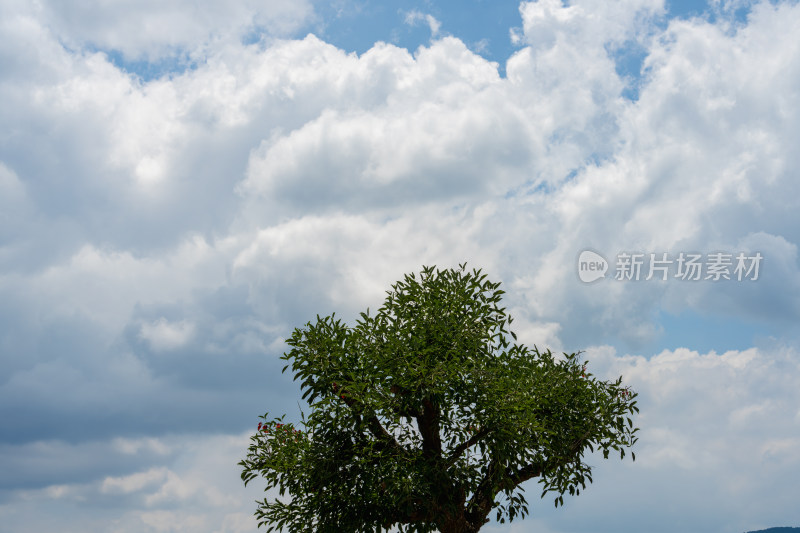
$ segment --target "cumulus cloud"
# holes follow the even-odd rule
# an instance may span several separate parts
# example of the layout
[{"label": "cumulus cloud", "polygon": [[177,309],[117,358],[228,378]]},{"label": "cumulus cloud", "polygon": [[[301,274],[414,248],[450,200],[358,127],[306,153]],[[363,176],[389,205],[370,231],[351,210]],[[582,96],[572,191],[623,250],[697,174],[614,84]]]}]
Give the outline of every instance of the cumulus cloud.
[{"label": "cumulus cloud", "polygon": [[[788,493],[779,487],[800,468],[800,458],[792,444],[800,442],[797,423],[800,401],[795,385],[800,369],[796,348],[775,347],[702,354],[686,349],[662,352],[648,359],[641,356],[620,356],[608,348],[589,349],[586,355],[604,375],[624,375],[640,393],[641,446],[637,456],[637,475],[630,469],[620,476],[639,478],[628,484],[613,474],[615,485],[631,495],[638,490],[652,498],[692,507],[693,500],[725,510],[726,523],[718,523],[718,530],[737,531],[744,524],[788,523],[794,520]],[[649,483],[655,474],[665,485]],[[653,516],[652,531],[662,530]]]},{"label": "cumulus cloud", "polygon": [[[795,349],[778,347],[702,353],[687,349],[667,350],[649,358],[621,353],[606,345],[587,349],[590,370],[603,379],[623,375],[639,394],[641,438],[635,463],[593,456],[586,460],[596,468],[595,481],[579,498],[568,499],[566,508],[554,510],[549,501],[539,501],[534,485],[529,491],[534,520],[528,525],[555,532],[618,531],[631,525],[648,531],[671,532],[676,520],[690,527],[694,522],[701,531],[741,532],[742,526],[792,522],[792,495],[787,489],[800,471],[798,420],[800,400],[795,384],[800,377],[800,359]],[[252,531],[249,502],[258,497],[258,486],[241,487],[235,466],[246,448],[247,434],[233,437],[188,435],[134,441],[85,444],[68,448],[74,461],[101,461],[116,467],[97,465],[97,472],[113,470],[118,473],[80,482],[56,482],[12,497],[0,506],[0,514],[20,531],[32,531],[48,522],[42,515],[23,525],[22,520],[38,505],[54,505],[89,520],[95,516],[121,531],[178,531],[202,517],[205,531],[229,526],[234,531]],[[23,449],[34,460],[65,455],[53,453],[64,445],[26,445]],[[718,508],[717,522],[709,522],[701,508]],[[691,514],[682,518],[673,514],[672,507]],[[628,501],[623,514],[613,502]],[[670,506],[653,506],[651,501],[670,502]],[[649,510],[643,514],[634,511],[640,508]]]},{"label": "cumulus cloud", "polygon": [[42,22],[68,46],[78,49],[88,46],[102,49],[119,51],[129,58],[154,60],[177,53],[196,52],[198,48],[224,38],[242,38],[249,34],[263,32],[269,35],[284,36],[297,29],[314,16],[311,2],[274,0],[260,1],[240,0],[222,5],[214,1],[162,3],[157,1],[110,3],[94,1],[68,6],[60,2],[41,2],[33,5],[28,15]]},{"label": "cumulus cloud", "polygon": [[[640,438],[635,462],[603,459],[601,453],[587,458],[587,462],[595,467],[594,482],[577,498],[565,500],[565,508],[554,509],[548,500],[536,501],[537,490],[529,490],[533,518],[517,527],[512,524],[511,531],[537,530],[562,533],[588,531],[608,532],[624,530],[670,532],[679,529],[733,533],[763,528],[771,525],[796,522],[792,491],[785,488],[800,468],[798,417],[800,401],[795,384],[800,374],[800,359],[795,349],[780,347],[701,353],[686,349],[666,350],[649,358],[621,353],[608,346],[589,347],[584,357],[589,360],[589,369],[600,377],[612,379],[622,374],[638,393]],[[488,531],[508,531],[505,525]],[[609,502],[625,502],[621,507]]]},{"label": "cumulus cloud", "polygon": [[[791,6],[760,6],[752,12],[748,26],[731,35],[704,21],[673,21],[653,47],[645,63],[649,75],[638,102],[625,104],[619,115],[614,158],[582,166],[575,178],[553,193],[548,207],[559,222],[559,242],[548,251],[544,268],[520,284],[554,308],[574,309],[576,303],[586,311],[564,331],[564,337],[581,338],[580,329],[598,327],[597,333],[612,323],[622,326],[631,340],[657,337],[658,330],[650,327],[654,301],[725,313],[747,313],[756,294],[778,303],[784,299],[779,291],[766,288],[772,282],[794,288],[798,270],[789,248],[780,252],[775,246],[782,238],[794,243],[798,239],[784,195],[797,185],[784,161],[796,158],[784,142],[800,121],[790,110],[776,108],[782,97],[774,98],[766,85],[785,87],[788,99],[794,99],[787,74],[798,67],[797,46],[785,48],[754,36],[783,34],[785,21],[798,13]],[[579,289],[573,272],[564,266],[573,264],[579,250],[595,248],[611,257],[620,252],[640,251],[645,253],[728,250],[732,253],[770,248],[776,274],[769,282],[762,278],[757,284],[603,284]],[[772,315],[797,316],[788,302]],[[575,4],[576,13],[559,15],[570,20],[580,13]],[[758,306],[760,317],[769,316],[769,311]]]},{"label": "cumulus cloud", "polygon": [[[257,487],[243,487],[235,468],[241,452],[247,445],[247,435],[221,436],[195,434],[188,436],[168,436],[157,439],[156,448],[172,450],[166,455],[153,455],[147,451],[151,441],[137,453],[120,455],[114,442],[98,442],[72,447],[72,459],[92,455],[96,461],[105,462],[122,461],[113,469],[121,474],[97,478],[87,482],[53,483],[44,487],[22,490],[10,495],[4,492],[0,507],[0,513],[6,525],[16,531],[39,531],[57,526],[63,531],[76,532],[88,526],[115,532],[147,532],[207,530],[239,532],[254,531],[250,502],[259,495]],[[25,451],[40,461],[47,459],[46,451],[40,446],[25,446]],[[35,512],[39,505],[46,505],[52,512],[45,513]],[[64,516],[82,516],[81,521],[64,520]],[[60,446],[55,444],[47,452],[52,453]]]},{"label": "cumulus cloud", "polygon": [[[115,501],[132,513],[114,525],[118,530],[155,531],[195,527],[198,515],[218,529],[249,530],[249,515],[210,482],[214,476],[228,476],[242,449],[207,432],[237,433],[264,409],[295,410],[294,390],[277,357],[291,328],[334,310],[347,318],[380,304],[390,283],[428,263],[448,267],[466,261],[504,283],[516,330],[526,343],[572,351],[597,345],[586,355],[611,374],[622,373],[642,392],[642,446],[636,466],[602,471],[646,510],[645,493],[663,499],[695,482],[674,505],[688,516],[702,515],[691,495],[713,492],[706,479],[725,480],[715,503],[731,515],[729,528],[780,510],[783,497],[768,484],[786,488],[797,471],[796,342],[800,280],[796,207],[800,47],[793,37],[800,9],[793,3],[757,3],[741,24],[701,19],[663,21],[664,3],[538,0],[520,5],[519,51],[507,59],[505,76],[454,36],[437,39],[413,52],[381,42],[359,56],[313,37],[257,40],[258,33],[284,37],[314,17],[309,3],[236,2],[223,14],[209,4],[197,9],[150,4],[86,5],[72,12],[52,2],[0,4],[0,177],[0,404],[5,479],[3,517],[18,525],[41,502],[57,502],[67,512],[90,517],[87,501]],[[586,286],[576,277],[576,258],[583,249],[593,249],[611,260],[617,252],[760,252],[765,259],[757,282],[618,282],[608,278]],[[665,332],[656,317],[664,310],[762,323],[775,340],[702,355],[692,346],[649,353],[643,349]],[[145,80],[120,68],[112,50],[131,61],[191,55],[194,66]],[[636,101],[623,96],[631,81],[619,73],[614,53],[632,42],[646,50]],[[598,489],[575,504],[609,520],[614,508]],[[582,531],[587,525],[561,515],[535,523],[545,531]],[[407,22],[428,24],[434,37],[442,29],[432,16],[412,11]],[[773,494],[764,512],[726,502],[762,501],[757,491]],[[192,452],[181,452],[192,431],[203,432]],[[217,465],[206,476],[191,473],[207,460]],[[667,509],[651,515],[674,526]],[[225,450],[218,462],[204,450]]]}]

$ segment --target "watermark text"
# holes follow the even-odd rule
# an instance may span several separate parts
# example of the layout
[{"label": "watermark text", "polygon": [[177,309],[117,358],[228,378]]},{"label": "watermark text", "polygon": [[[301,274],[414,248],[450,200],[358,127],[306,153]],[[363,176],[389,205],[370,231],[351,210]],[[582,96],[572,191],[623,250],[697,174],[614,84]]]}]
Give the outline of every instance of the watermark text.
[{"label": "watermark text", "polygon": [[584,250],[578,257],[578,276],[583,283],[590,283],[605,277],[609,269],[613,274],[613,279],[617,281],[642,281],[675,279],[685,281],[758,281],[763,258],[760,252],[739,252],[735,253],[715,252],[706,254],[685,252],[671,254],[666,252],[654,253],[621,252],[616,255],[616,260],[612,270],[605,257],[591,250]]}]

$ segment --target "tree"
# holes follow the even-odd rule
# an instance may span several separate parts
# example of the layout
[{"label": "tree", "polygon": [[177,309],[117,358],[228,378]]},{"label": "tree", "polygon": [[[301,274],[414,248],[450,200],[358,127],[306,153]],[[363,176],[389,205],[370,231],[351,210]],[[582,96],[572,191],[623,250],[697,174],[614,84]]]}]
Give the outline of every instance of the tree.
[{"label": "tree", "polygon": [[250,443],[247,458],[240,462],[244,484],[262,475],[269,489],[277,489],[280,496],[259,501],[256,518],[271,531],[372,532],[393,527],[406,532],[475,533],[488,521],[493,509],[501,523],[529,513],[522,483],[535,477],[542,484],[542,496],[555,492],[555,506],[563,505],[564,494],[579,494],[592,480],[592,468],[582,460],[587,451],[601,450],[606,459],[612,451],[622,457],[638,438],[631,416],[638,411],[634,393],[619,380],[596,380],[576,353],[560,356],[516,343],[516,335],[508,328],[512,320],[500,306],[503,291],[482,272],[461,267],[442,271],[430,266],[395,283],[377,314],[362,313],[353,328],[331,315],[294,330],[287,343],[291,350],[283,355],[299,383],[310,409],[299,427],[265,415]]}]

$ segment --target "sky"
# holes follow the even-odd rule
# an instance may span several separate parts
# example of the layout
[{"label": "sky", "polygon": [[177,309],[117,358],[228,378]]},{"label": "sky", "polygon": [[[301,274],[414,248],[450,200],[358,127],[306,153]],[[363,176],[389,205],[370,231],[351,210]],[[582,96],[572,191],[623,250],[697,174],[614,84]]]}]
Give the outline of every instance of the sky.
[{"label": "sky", "polygon": [[800,5],[795,1],[538,0],[534,2],[314,0],[82,0],[0,0],[0,522],[6,532],[256,532],[255,503],[264,487],[242,485],[238,465],[262,413],[299,415],[300,391],[279,360],[292,329],[331,312],[352,322],[362,310],[378,308],[391,284],[426,264],[447,268],[466,262],[500,283],[520,341],[557,352],[581,350],[595,376],[611,379],[621,375],[639,394],[637,461],[586,458],[595,467],[594,484],[556,510],[529,481],[530,516],[526,520],[485,526],[488,532],[738,533],[775,526],[800,526],[800,262],[800,150]]}]

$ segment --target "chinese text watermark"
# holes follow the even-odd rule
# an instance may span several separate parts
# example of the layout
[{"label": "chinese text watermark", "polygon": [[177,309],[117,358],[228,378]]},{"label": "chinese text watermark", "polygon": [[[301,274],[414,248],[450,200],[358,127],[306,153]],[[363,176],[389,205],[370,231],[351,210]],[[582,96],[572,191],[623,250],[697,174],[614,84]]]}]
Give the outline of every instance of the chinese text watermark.
[{"label": "chinese text watermark", "polygon": [[[716,252],[707,254],[682,252],[676,254],[662,253],[635,253],[621,252],[616,255],[616,260],[613,270],[613,279],[618,281],[661,280],[676,279],[686,281],[758,281],[763,257],[760,252],[749,253],[741,252],[734,253]],[[581,281],[589,283],[605,277],[609,269],[609,262],[599,253],[585,249],[578,257],[578,274]]]}]

